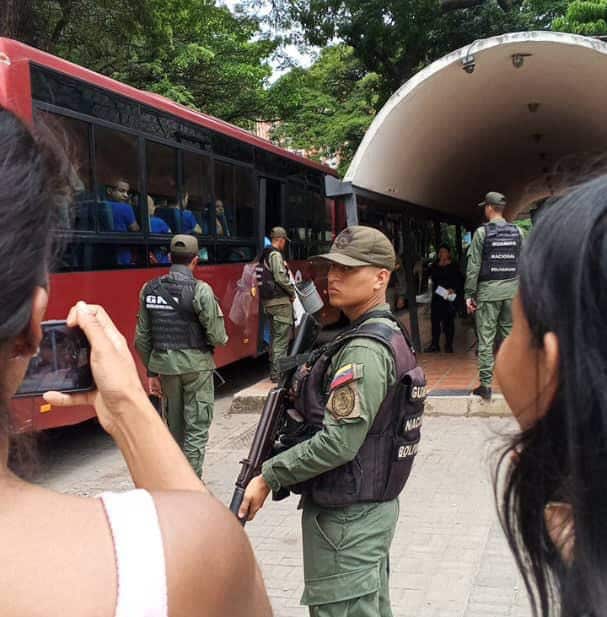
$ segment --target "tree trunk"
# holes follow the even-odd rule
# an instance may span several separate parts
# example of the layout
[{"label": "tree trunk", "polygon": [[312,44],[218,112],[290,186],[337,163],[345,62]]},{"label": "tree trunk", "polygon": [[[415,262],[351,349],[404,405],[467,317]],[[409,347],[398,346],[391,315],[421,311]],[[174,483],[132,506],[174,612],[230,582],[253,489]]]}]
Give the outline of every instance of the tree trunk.
[{"label": "tree trunk", "polygon": [[31,43],[33,38],[33,8],[34,0],[0,0],[0,36],[19,40],[27,43]]}]

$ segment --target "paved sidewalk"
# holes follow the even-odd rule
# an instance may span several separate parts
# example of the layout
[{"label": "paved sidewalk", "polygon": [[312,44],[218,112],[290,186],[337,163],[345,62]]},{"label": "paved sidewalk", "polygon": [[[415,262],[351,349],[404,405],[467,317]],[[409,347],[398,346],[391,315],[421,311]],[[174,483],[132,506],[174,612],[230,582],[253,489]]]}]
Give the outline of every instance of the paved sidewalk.
[{"label": "paved sidewalk", "polygon": [[[511,421],[503,419],[428,417],[424,423],[422,443],[411,478],[401,497],[401,513],[391,556],[391,590],[395,617],[528,617],[530,613],[522,584],[494,513],[491,483],[487,460],[491,451],[500,440],[496,437],[512,428]],[[246,526],[260,562],[277,617],[295,617],[307,615],[307,611],[298,605],[302,591],[301,538],[296,496],[279,503],[268,502],[256,520]],[[225,504],[229,501],[238,467],[237,461],[246,454],[246,446],[253,432],[256,415],[223,416],[213,429],[206,476],[209,487]]]},{"label": "paved sidewalk", "polygon": [[[410,479],[401,498],[401,514],[392,550],[391,590],[395,617],[530,617],[523,587],[495,516],[487,456],[498,435],[512,428],[512,420],[500,418],[466,418],[437,416],[425,418],[421,447]],[[261,565],[274,608],[276,617],[304,617],[308,612],[298,605],[303,586],[299,514],[296,509],[297,499],[293,497],[279,503],[268,502],[256,520],[246,527]],[[128,490],[132,484],[122,457],[109,438],[99,427],[89,426],[67,432],[65,442],[55,442],[39,480],[44,485],[65,492],[82,495],[95,495],[108,490]],[[218,498],[229,504],[240,461],[246,454],[259,416],[252,414],[227,415],[231,396],[224,396],[217,403],[205,473],[205,481]]]}]

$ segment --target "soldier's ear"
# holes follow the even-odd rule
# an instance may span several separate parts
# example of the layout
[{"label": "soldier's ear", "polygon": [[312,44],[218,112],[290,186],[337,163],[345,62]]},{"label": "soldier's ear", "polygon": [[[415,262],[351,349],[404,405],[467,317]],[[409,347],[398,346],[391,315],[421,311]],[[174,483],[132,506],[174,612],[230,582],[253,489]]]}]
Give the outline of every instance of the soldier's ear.
[{"label": "soldier's ear", "polygon": [[374,286],[374,291],[378,291],[381,289],[386,289],[390,278],[390,273],[387,269],[378,269],[376,276],[376,282]]}]

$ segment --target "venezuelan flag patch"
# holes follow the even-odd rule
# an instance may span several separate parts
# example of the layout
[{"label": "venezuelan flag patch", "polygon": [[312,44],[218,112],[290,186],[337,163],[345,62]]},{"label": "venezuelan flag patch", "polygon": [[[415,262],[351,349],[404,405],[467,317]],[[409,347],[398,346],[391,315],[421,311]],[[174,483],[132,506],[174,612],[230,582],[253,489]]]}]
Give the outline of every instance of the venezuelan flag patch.
[{"label": "venezuelan flag patch", "polygon": [[363,376],[364,366],[361,364],[350,363],[350,364],[345,365],[336,371],[330,385],[330,390],[334,390],[360,378]]}]

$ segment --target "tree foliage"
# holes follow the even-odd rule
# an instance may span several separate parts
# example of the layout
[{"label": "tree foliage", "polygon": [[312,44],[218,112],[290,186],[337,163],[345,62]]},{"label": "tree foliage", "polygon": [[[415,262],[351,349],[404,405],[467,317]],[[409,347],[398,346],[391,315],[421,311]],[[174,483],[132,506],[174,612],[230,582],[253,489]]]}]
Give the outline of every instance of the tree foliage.
[{"label": "tree foliage", "polygon": [[[217,6],[213,0],[69,0],[28,0],[30,30],[16,34],[28,43],[91,69],[140,88],[156,92],[184,104],[231,121],[246,124],[263,116],[267,107],[267,81],[272,72],[267,60],[276,47],[276,42],[260,36],[258,21],[254,18],[232,14],[227,7]],[[22,0],[6,0],[7,4],[18,8]],[[7,22],[3,34],[11,35]]]},{"label": "tree foliage", "polygon": [[598,0],[594,1],[586,0],[575,0],[567,6],[564,15],[556,17],[553,22],[553,29],[557,31],[568,32],[588,36],[607,35],[607,0]]},{"label": "tree foliage", "polygon": [[310,156],[323,160],[337,159],[339,169],[343,173],[378,109],[378,74],[367,72],[356,57],[352,48],[342,44],[325,48],[316,63],[308,70],[297,68],[285,75],[274,84],[270,92],[270,96],[276,115],[280,120],[273,132],[273,138],[283,145],[295,149],[306,150]]},{"label": "tree foliage", "polygon": [[530,9],[528,4],[516,5],[511,11],[505,12],[492,0],[473,8],[442,13],[438,0],[298,0],[275,0],[274,20],[284,27],[300,26],[307,43],[323,46],[337,39],[350,46],[366,71],[376,73],[379,79],[380,105],[384,102],[400,85],[423,67],[447,53],[481,38],[516,31],[547,28],[551,20],[549,15],[538,14]]}]

